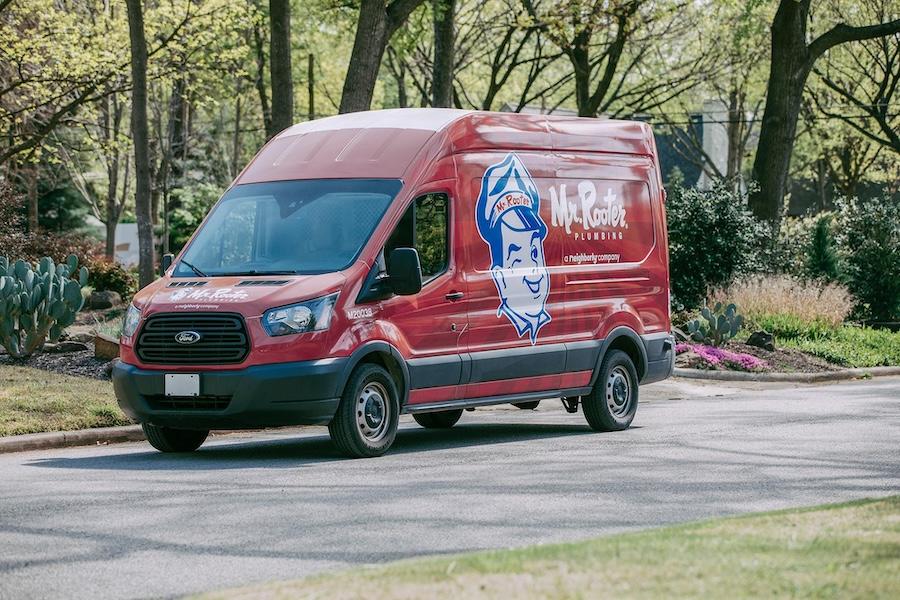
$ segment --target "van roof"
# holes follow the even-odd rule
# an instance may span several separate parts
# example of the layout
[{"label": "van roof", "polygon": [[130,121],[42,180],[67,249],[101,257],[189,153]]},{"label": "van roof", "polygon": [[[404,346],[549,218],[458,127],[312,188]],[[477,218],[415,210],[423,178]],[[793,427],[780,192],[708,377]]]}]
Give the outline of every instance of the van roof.
[{"label": "van roof", "polygon": [[401,178],[421,159],[468,151],[492,149],[529,151],[592,152],[650,155],[655,151],[651,128],[643,122],[559,116],[433,108],[411,108],[358,112],[334,116],[294,125],[270,140],[234,183],[246,183],[294,179],[351,177],[364,178]]}]

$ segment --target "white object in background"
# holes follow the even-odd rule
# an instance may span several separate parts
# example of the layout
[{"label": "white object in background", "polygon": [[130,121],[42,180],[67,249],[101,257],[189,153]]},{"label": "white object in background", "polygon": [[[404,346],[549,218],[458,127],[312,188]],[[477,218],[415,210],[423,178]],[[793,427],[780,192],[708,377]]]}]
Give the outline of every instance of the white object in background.
[{"label": "white object in background", "polygon": [[139,256],[138,249],[137,223],[120,223],[116,226],[115,261],[125,267],[129,267],[137,264]]}]

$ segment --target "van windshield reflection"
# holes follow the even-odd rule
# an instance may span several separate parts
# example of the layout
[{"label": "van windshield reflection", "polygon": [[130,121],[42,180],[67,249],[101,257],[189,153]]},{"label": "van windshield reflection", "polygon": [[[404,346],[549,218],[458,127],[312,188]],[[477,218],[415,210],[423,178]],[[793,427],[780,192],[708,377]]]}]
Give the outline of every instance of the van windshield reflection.
[{"label": "van windshield reflection", "polygon": [[400,180],[374,179],[328,179],[324,180],[302,180],[238,185],[226,193],[188,247],[172,274],[177,277],[319,274],[343,270],[353,263],[402,185]]}]

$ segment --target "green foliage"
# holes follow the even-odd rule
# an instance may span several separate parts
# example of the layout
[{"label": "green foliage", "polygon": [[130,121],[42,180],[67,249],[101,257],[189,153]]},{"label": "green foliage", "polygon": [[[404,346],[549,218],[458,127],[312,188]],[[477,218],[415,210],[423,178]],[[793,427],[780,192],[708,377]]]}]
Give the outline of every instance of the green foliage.
[{"label": "green foliage", "polygon": [[29,262],[19,260],[11,264],[7,258],[0,256],[0,344],[12,358],[25,358],[41,348],[49,336],[51,341],[56,341],[66,327],[74,323],[76,314],[84,303],[80,287],[87,284],[89,272],[85,267],[78,268],[78,259],[71,254],[65,263],[57,265],[48,256],[42,259],[35,270]]},{"label": "green foliage", "polygon": [[135,290],[136,282],[131,273],[115,262],[104,258],[91,261],[89,267],[90,276],[87,283],[97,291],[115,291],[124,299],[129,298]]},{"label": "green foliage", "polygon": [[795,314],[785,313],[775,313],[773,314],[765,314],[751,317],[753,329],[764,330],[770,333],[778,340],[790,340],[807,339],[811,340],[826,339],[842,326],[832,324],[823,319],[807,319]]},{"label": "green foliage", "polygon": [[802,319],[794,315],[776,314],[754,318],[754,325],[773,333],[776,345],[795,348],[837,364],[848,367],[900,366],[900,333],[848,325],[834,326],[822,321]]},{"label": "green foliage", "polygon": [[728,285],[737,274],[762,269],[765,249],[771,236],[768,226],[755,219],[746,207],[746,197],[725,181],[719,180],[709,191],[685,188],[675,181],[668,189],[667,215],[670,261],[670,279],[675,303],[690,309],[699,306],[706,296],[709,289]]},{"label": "green foliage", "polygon": [[39,220],[39,226],[47,231],[60,232],[69,232],[77,230],[83,226],[88,209],[83,200],[76,190],[71,187],[58,187],[49,191],[40,198],[38,210]]},{"label": "green foliage", "polygon": [[23,260],[38,263],[45,255],[57,260],[64,261],[69,254],[74,254],[82,262],[102,254],[103,248],[97,241],[90,238],[69,233],[59,234],[42,230],[35,232],[27,232],[24,216],[23,198],[14,191],[11,185],[0,179],[0,248],[4,254],[18,256]]},{"label": "green foliage", "polygon": [[737,313],[737,307],[733,303],[723,308],[722,302],[717,302],[711,311],[709,307],[703,307],[700,312],[701,318],[690,321],[687,325],[687,332],[693,341],[704,344],[718,347],[735,337],[742,327],[744,320],[743,316]]},{"label": "green foliage", "polygon": [[826,215],[817,219],[807,251],[806,264],[806,272],[810,277],[827,281],[838,281],[840,276],[837,250],[831,228],[832,221],[830,216]]},{"label": "green foliage", "polygon": [[170,235],[169,242],[171,251],[176,253],[181,250],[221,194],[221,188],[213,183],[199,183],[172,191],[171,203],[177,207],[170,211],[169,220]]},{"label": "green foliage", "polygon": [[887,320],[900,319],[900,201],[895,197],[885,196],[864,202],[854,198],[839,200],[840,214],[838,224],[838,242],[843,259],[847,283],[851,291],[858,301],[858,311],[862,316],[876,320]]}]

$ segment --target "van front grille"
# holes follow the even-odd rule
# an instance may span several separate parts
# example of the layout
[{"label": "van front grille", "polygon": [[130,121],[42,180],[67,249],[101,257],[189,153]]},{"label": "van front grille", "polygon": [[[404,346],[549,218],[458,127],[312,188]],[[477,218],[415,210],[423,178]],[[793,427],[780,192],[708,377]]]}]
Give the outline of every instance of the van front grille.
[{"label": "van front grille", "polygon": [[178,314],[165,313],[150,316],[143,325],[136,343],[136,353],[142,362],[150,364],[187,365],[232,364],[242,362],[249,352],[249,340],[244,322],[240,315],[227,313],[198,313]]},{"label": "van front grille", "polygon": [[161,395],[154,395],[145,397],[153,410],[201,411],[221,411],[227,408],[231,400],[231,396],[207,396],[185,397],[177,397]]}]

